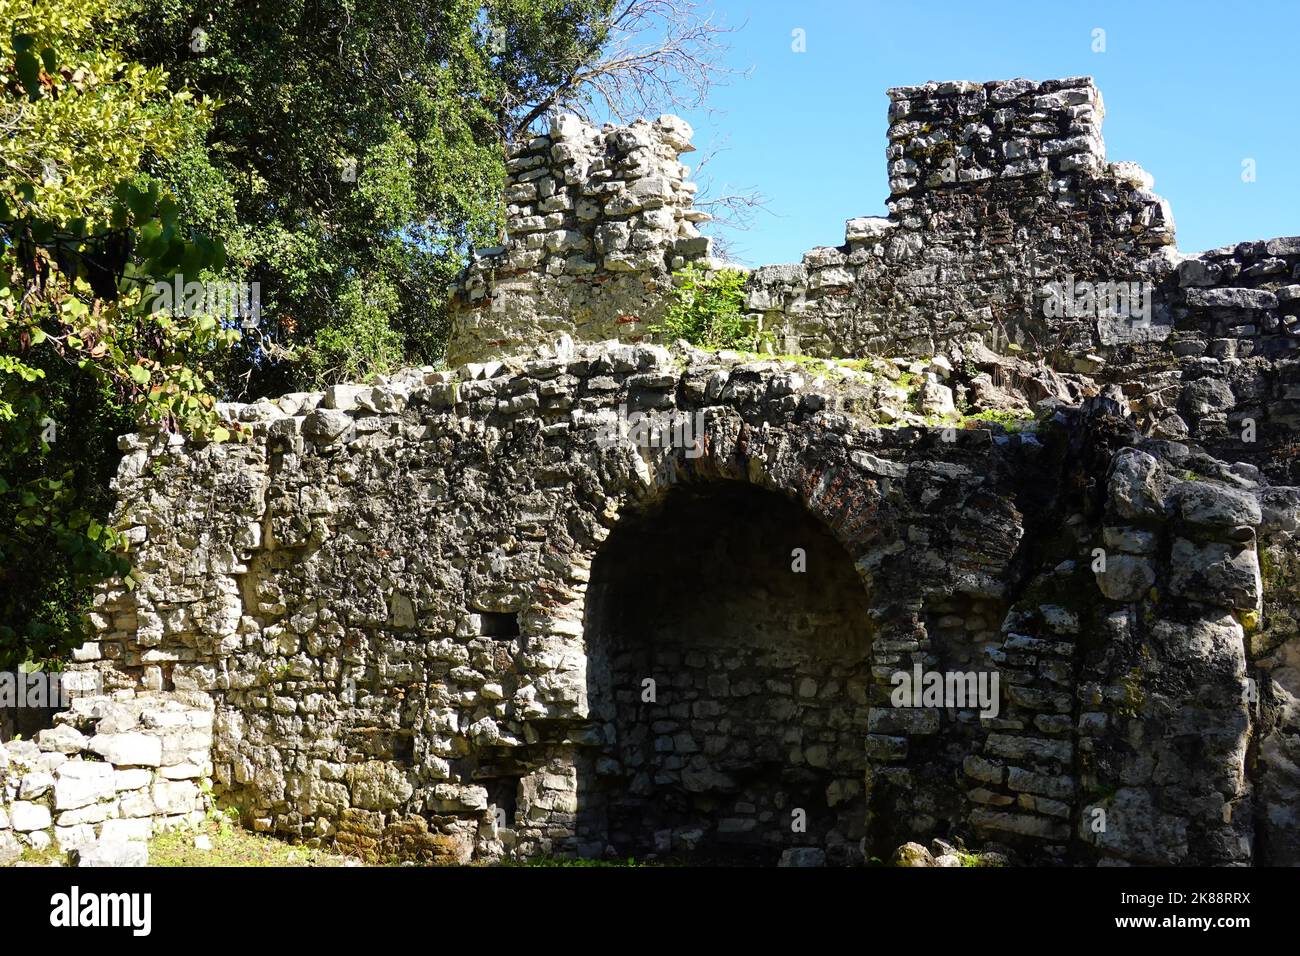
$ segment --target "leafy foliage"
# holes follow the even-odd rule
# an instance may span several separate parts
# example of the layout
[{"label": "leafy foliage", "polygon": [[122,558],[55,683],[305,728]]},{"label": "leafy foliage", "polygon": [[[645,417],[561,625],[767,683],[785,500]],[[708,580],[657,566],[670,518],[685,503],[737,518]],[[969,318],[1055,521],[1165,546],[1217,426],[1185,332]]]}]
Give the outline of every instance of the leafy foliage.
[{"label": "leafy foliage", "polygon": [[686,268],[674,274],[675,281],[674,300],[660,325],[651,330],[675,338],[682,338],[699,347],[710,349],[728,348],[761,352],[768,343],[771,335],[762,331],[757,321],[748,318],[743,312],[745,272],[731,269],[707,270],[691,262]]},{"label": "leafy foliage", "polygon": [[1010,410],[986,409],[966,417],[967,422],[973,421],[997,424],[1003,428],[1007,433],[1018,433],[1035,421],[1032,412],[1026,411],[1018,412]]},{"label": "leafy foliage", "polygon": [[0,0],[0,23],[12,27],[13,35],[0,35],[0,62],[10,64],[0,91],[0,117],[9,133],[0,143],[0,666],[57,655],[81,639],[81,614],[88,585],[109,575],[129,573],[122,534],[106,525],[108,478],[116,464],[115,436],[135,417],[220,440],[230,435],[216,420],[203,361],[238,337],[210,316],[183,317],[153,308],[152,284],[180,273],[194,278],[224,262],[222,246],[181,230],[177,202],[138,174],[147,157],[166,153],[208,121],[212,104],[167,90],[165,74],[126,61],[101,39],[100,29],[119,15],[111,0]]},{"label": "leafy foliage", "polygon": [[441,358],[447,334],[446,291],[472,245],[495,245],[502,225],[503,145],[531,109],[599,50],[610,0],[269,0],[257,4],[220,0],[198,7],[186,0],[138,0],[122,32],[137,59],[168,68],[175,88],[190,88],[220,99],[222,105],[204,139],[165,157],[157,171],[182,200],[183,216],[224,241],[231,257],[225,277],[261,283],[263,322],[225,368],[226,383],[243,394],[271,394],[385,369],[401,361],[431,363]]}]

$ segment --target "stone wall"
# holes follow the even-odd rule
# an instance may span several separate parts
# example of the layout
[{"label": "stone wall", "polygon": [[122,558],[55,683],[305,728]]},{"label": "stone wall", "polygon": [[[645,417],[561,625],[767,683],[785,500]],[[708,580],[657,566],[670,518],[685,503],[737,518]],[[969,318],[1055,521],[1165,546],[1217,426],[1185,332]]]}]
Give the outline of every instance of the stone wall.
[{"label": "stone wall", "polygon": [[1253,466],[1285,483],[1300,483],[1300,462],[1295,454],[1295,436],[1300,416],[1300,237],[1245,243],[1183,258],[1162,289],[1172,327],[1169,339],[1158,348],[1148,345],[1114,350],[1111,367],[1101,373],[1120,383],[1143,427],[1157,437],[1195,441],[1219,458]]},{"label": "stone wall", "polygon": [[[849,219],[843,245],[813,249],[798,264],[761,266],[749,275],[746,308],[777,338],[782,352],[845,357],[885,354],[926,355],[975,333],[995,345],[1010,342],[1080,362],[1104,345],[1165,338],[1170,328],[1163,301],[1146,320],[1076,318],[1050,321],[1043,316],[1043,285],[1053,281],[1160,281],[1173,269],[1173,222],[1167,204],[1151,191],[1151,179],[1133,163],[1107,163],[1101,136],[1102,100],[1089,77],[1044,82],[936,83],[890,90],[888,218]],[[689,208],[692,191],[673,155],[686,147],[690,129],[676,119],[598,131],[564,116],[549,136],[536,139],[511,159],[507,252],[489,254],[472,266],[453,305],[452,361],[474,360],[544,342],[549,331],[565,331],[586,342],[614,336],[629,342],[648,336],[671,288],[668,271],[708,254],[708,244],[688,224],[708,217]],[[549,219],[536,216],[535,182],[563,184]],[[629,305],[628,282],[611,282],[610,270],[638,269],[637,306]],[[644,256],[608,255],[601,236],[617,236],[617,249],[648,249]],[[545,274],[539,290],[520,280],[520,269]],[[643,192],[664,208],[653,215],[641,212]],[[563,257],[565,242],[582,255]]]},{"label": "stone wall", "polygon": [[1043,286],[1054,281],[1157,281],[1172,268],[1173,222],[1166,203],[1150,191],[1151,179],[1132,163],[1108,164],[1101,137],[1102,97],[1087,77],[1036,83],[1024,80],[984,83],[956,82],[890,89],[888,218],[849,219],[843,246],[812,249],[798,265],[760,266],[751,276],[747,304],[780,339],[784,350],[823,356],[882,354],[927,355],[974,333],[996,347],[1011,342],[1041,354],[1056,353],[1065,366],[1117,341],[1164,337],[1167,320],[1162,313],[1145,322],[1044,317]]},{"label": "stone wall", "polygon": [[[204,446],[170,435],[124,435],[116,518],[132,543],[138,587],[109,583],[96,603],[96,638],[75,654],[122,706],[170,695],[211,703],[212,795],[255,829],[377,857],[464,861],[545,854],[655,854],[682,859],[857,863],[930,838],[1000,845],[1021,862],[1128,864],[1297,864],[1300,746],[1300,490],[1295,461],[1295,239],[1250,243],[1189,258],[1175,252],[1168,213],[1137,169],[1106,164],[1099,145],[1100,98],[1087,81],[934,84],[891,92],[891,220],[850,223],[848,244],[749,278],[749,303],[804,353],[773,358],[633,342],[665,305],[672,269],[704,255],[677,160],[688,133],[673,119],[597,131],[566,121],[512,158],[510,241],[464,275],[453,350],[491,359],[223,408],[245,440]],[[1152,317],[1051,313],[1042,290],[1073,275],[1076,281],[1153,281]],[[996,706],[896,698],[898,674],[997,675]]]},{"label": "stone wall", "polygon": [[147,858],[146,840],[161,829],[199,822],[207,809],[207,780],[211,775],[213,703],[199,695],[89,695],[74,699],[71,708],[57,716],[54,727],[42,730],[31,740],[12,740],[0,746],[0,865],[12,862],[26,850],[43,851],[52,847],[76,854],[80,865],[142,865]]},{"label": "stone wall", "polygon": [[[408,373],[390,382],[228,408],[253,431],[249,442],[191,447],[171,438],[130,437],[118,487],[144,574],[137,589],[105,591],[100,640],[79,653],[118,691],[200,691],[214,700],[214,790],[250,827],[375,855],[459,859],[545,853],[600,854],[648,844],[669,854],[722,847],[771,853],[816,848],[838,863],[886,853],[900,841],[934,834],[1013,845],[1027,860],[1231,862],[1250,857],[1255,819],[1288,818],[1286,762],[1267,772],[1284,803],[1254,811],[1246,751],[1258,725],[1245,702],[1245,629],[1260,626],[1255,528],[1275,534],[1297,520],[1296,489],[1272,488],[1175,443],[1143,440],[1118,403],[1103,396],[1049,399],[1024,432],[970,420],[962,428],[890,427],[878,417],[900,367],[766,361],[614,343],[575,349],[563,341],[551,358]],[[674,490],[723,488],[734,481],[792,503],[835,540],[830,551],[809,539],[809,556],[843,555],[841,570],[817,568],[817,587],[792,604],[788,540],[755,563],[743,521],[711,527],[745,574],[691,572],[689,559],[640,576],[638,613],[655,624],[614,627],[600,609],[604,539],[642,513],[665,529],[693,527],[692,511],[674,515]],[[919,665],[930,671],[997,670],[1004,679],[1001,712],[892,705],[890,674]],[[676,413],[702,414],[701,450],[638,445],[610,428],[627,408],[643,410],[666,428]],[[671,609],[687,589],[703,604],[735,608],[729,637]],[[833,641],[824,629],[865,625],[871,650],[864,670],[853,642]],[[1095,840],[1089,814],[1100,800],[1123,839]],[[645,788],[673,811],[628,823]],[[768,770],[739,780],[701,756],[725,742],[733,771]],[[772,642],[797,626],[778,609],[807,606],[806,638]],[[796,795],[813,818],[803,833],[788,826]],[[1293,724],[1270,720],[1279,749],[1294,746]],[[864,808],[860,828],[844,821],[839,806]],[[652,705],[640,700],[645,676],[661,687]],[[1096,547],[1109,557],[1104,573],[1093,572]],[[1103,496],[1088,483],[1111,470]],[[763,749],[779,726],[781,747]]]}]

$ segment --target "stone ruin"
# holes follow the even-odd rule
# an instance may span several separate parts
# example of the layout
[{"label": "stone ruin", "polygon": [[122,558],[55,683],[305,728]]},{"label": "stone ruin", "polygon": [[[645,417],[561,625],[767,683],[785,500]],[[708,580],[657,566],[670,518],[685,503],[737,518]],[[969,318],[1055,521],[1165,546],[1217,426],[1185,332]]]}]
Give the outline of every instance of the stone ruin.
[{"label": "stone ruin", "polygon": [[[123,436],[117,519],[132,541],[138,587],[111,581],[96,598],[95,637],[74,655],[105,687],[0,762],[9,812],[0,815],[0,847],[51,840],[82,847],[179,821],[215,800],[255,830],[381,859],[465,862],[542,855],[841,865],[886,858],[906,840],[998,849],[1020,863],[1300,865],[1300,237],[1247,242],[1189,257],[1176,249],[1171,211],[1136,164],[1107,162],[1101,140],[1102,98],[1088,78],[936,83],[890,90],[888,218],[849,219],[844,243],[747,273],[745,309],[777,341],[780,355],[713,352],[652,340],[681,266],[716,267],[678,155],[690,149],[690,128],[676,117],[596,129],[566,117],[510,155],[505,245],[478,253],[455,287],[449,370],[413,369],[372,383],[225,407],[250,439],[207,446],[156,433]],[[964,696],[898,696],[900,674],[996,679],[994,707]],[[99,766],[93,798],[59,798]]]}]

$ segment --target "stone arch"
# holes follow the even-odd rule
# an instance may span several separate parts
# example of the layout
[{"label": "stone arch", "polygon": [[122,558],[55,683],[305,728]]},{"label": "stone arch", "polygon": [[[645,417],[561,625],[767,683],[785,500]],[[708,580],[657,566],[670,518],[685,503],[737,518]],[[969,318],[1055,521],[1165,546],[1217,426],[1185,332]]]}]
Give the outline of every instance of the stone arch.
[{"label": "stone arch", "polygon": [[[680,450],[648,455],[626,447],[602,460],[587,495],[553,527],[543,563],[548,573],[536,582],[523,628],[533,649],[551,654],[557,668],[539,678],[539,713],[572,720],[572,733],[545,775],[523,785],[520,810],[527,815],[530,800],[538,806],[531,816],[556,831],[569,828],[574,838],[551,844],[591,856],[626,849],[645,855],[647,831],[610,843],[607,818],[601,819],[596,772],[609,723],[609,699],[598,692],[603,676],[600,647],[593,647],[593,613],[600,615],[601,558],[631,526],[682,500],[760,499],[779,509],[815,542],[809,554],[818,562],[833,553],[836,570],[831,591],[850,592],[860,630],[855,644],[833,661],[813,654],[825,671],[803,687],[842,725],[843,741],[822,741],[828,752],[813,749],[813,761],[828,765],[785,776],[803,784],[800,798],[817,816],[798,837],[791,828],[794,801],[780,807],[787,819],[770,816],[763,824],[782,828],[785,837],[747,848],[753,862],[776,862],[783,849],[831,846],[830,861],[846,863],[861,859],[868,756],[863,744],[872,700],[870,639],[882,612],[873,605],[873,588],[883,555],[899,554],[902,520],[885,501],[898,493],[898,476],[882,475],[850,463],[836,436],[816,426],[750,429],[729,408],[709,420],[703,456],[688,459]],[[675,846],[660,833],[661,850],[687,849],[689,834]],[[790,576],[791,548],[786,547],[780,566]],[[791,685],[795,713],[812,709],[798,706],[799,687]],[[737,527],[725,517],[715,523],[717,528]],[[708,767],[695,767],[707,777]]]}]

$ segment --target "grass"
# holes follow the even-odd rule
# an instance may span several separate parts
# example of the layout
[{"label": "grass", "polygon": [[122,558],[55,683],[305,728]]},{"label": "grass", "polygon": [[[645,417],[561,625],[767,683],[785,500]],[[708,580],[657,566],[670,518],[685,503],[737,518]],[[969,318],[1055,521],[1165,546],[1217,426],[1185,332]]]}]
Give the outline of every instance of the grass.
[{"label": "grass", "polygon": [[520,861],[505,861],[498,865],[510,867],[599,867],[633,868],[653,866],[657,864],[638,861],[630,857],[625,860],[609,860],[575,859],[542,856]]},{"label": "grass", "polygon": [[993,862],[978,854],[969,852],[962,850],[958,850],[956,854],[962,867],[999,867],[1003,865],[1001,862]]},{"label": "grass", "polygon": [[[161,867],[325,867],[350,865],[350,858],[320,850],[287,843],[279,839],[254,833],[228,823],[212,821],[191,829],[178,829],[156,835],[149,843],[149,865]],[[208,850],[197,849],[194,838],[200,835],[208,835],[213,846]]]},{"label": "grass", "polygon": [[38,866],[42,867],[57,866],[69,866],[68,856],[58,849],[57,843],[52,842],[47,848],[40,850],[30,847],[25,847],[20,858],[14,862],[29,866]]},{"label": "grass", "polygon": [[985,422],[1000,425],[1007,433],[1012,434],[1020,432],[1030,423],[1036,421],[1033,413],[1019,413],[1007,411],[988,409],[966,417],[965,422]]}]

